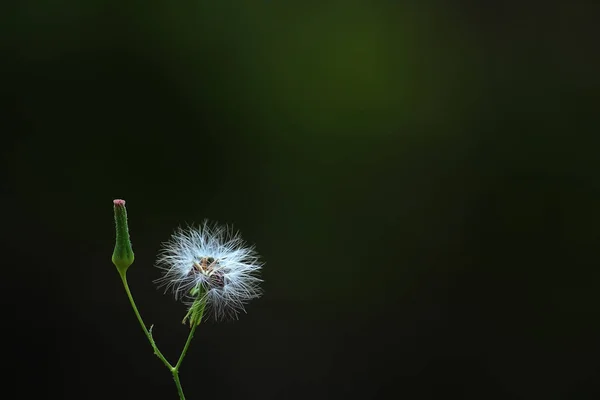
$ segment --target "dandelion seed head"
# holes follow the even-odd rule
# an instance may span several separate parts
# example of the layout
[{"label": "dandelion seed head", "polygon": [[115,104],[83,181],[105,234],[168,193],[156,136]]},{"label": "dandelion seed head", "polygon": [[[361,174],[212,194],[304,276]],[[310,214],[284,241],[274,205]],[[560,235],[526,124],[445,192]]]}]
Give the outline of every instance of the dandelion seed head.
[{"label": "dandelion seed head", "polygon": [[237,232],[228,227],[209,223],[205,221],[202,225],[179,228],[173,233],[170,240],[164,243],[157,260],[156,266],[162,270],[162,277],[154,281],[166,291],[172,291],[175,298],[190,306],[197,298],[189,293],[194,289],[201,287],[206,303],[205,315],[218,320],[237,318],[239,312],[245,312],[244,306],[248,301],[261,296],[259,273],[263,265],[253,246],[248,246]]}]

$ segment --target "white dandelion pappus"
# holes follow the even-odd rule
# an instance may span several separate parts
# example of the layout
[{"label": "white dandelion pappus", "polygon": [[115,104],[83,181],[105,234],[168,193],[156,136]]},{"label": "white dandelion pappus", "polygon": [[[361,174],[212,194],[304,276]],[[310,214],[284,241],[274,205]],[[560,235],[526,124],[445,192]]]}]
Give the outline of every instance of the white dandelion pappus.
[{"label": "white dandelion pappus", "polygon": [[239,234],[228,227],[210,224],[206,221],[199,227],[178,228],[169,241],[164,243],[155,265],[163,271],[163,276],[155,281],[159,287],[165,287],[165,293],[171,290],[176,298],[191,306],[197,298],[189,293],[196,288],[201,288],[206,302],[205,316],[212,316],[215,320],[236,319],[240,311],[245,312],[244,305],[250,300],[261,296],[261,290],[259,285],[262,281],[258,275],[263,265],[253,247],[246,244]]}]

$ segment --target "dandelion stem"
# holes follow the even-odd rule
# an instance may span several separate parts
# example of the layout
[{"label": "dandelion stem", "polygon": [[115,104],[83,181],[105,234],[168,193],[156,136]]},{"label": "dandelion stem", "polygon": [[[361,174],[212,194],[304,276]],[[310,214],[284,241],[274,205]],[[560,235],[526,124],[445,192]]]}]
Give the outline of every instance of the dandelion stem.
[{"label": "dandelion stem", "polygon": [[179,369],[190,345],[197,327],[200,323],[202,319],[204,312],[205,304],[205,300],[202,296],[200,290],[198,296],[194,307],[193,305],[190,311],[191,315],[191,325],[189,334],[185,344],[183,348],[179,358],[175,366],[171,368],[171,371],[180,396],[180,400],[185,400],[183,392],[179,378]]},{"label": "dandelion stem", "polygon": [[181,354],[175,366],[171,365],[158,348],[151,333],[152,329],[148,330],[141,316],[133,299],[126,277],[126,272],[120,273],[123,285],[135,314],[141,326],[153,349],[155,354],[171,372],[177,388],[180,400],[185,400],[185,398],[179,377],[179,368],[185,356],[190,345],[196,329],[202,318],[204,311],[204,300],[198,310],[197,316],[192,325],[188,337]]},{"label": "dandelion stem", "polygon": [[[126,272],[119,273],[120,274],[124,288],[126,292],[132,307],[137,318],[154,351],[154,353],[164,364],[169,370],[173,371],[174,367],[169,363],[160,351],[156,345],[153,338],[151,333],[146,327],[141,316],[133,299],[133,297],[129,288],[126,276]],[[178,385],[178,390],[181,390],[179,386]],[[176,383],[179,381],[176,379]],[[182,396],[182,393],[179,395]]]},{"label": "dandelion stem", "polygon": [[178,370],[177,369],[173,369],[172,372],[173,376],[178,392],[180,399],[181,400],[185,400],[185,397],[182,388],[179,378]]},{"label": "dandelion stem", "polygon": [[171,371],[181,400],[185,400],[185,398],[179,378],[179,369],[189,347],[193,337],[196,329],[200,322],[204,309],[203,304],[200,310],[200,315],[197,323],[193,323],[189,334],[186,342],[177,363],[174,367],[171,367]]},{"label": "dandelion stem", "polygon": [[[200,314],[200,317],[197,323],[193,323],[189,333],[188,337],[181,354],[178,361],[174,368],[178,370],[184,358],[189,347],[197,327],[199,325],[202,314]],[[203,313],[204,309],[202,306],[201,313]]]}]

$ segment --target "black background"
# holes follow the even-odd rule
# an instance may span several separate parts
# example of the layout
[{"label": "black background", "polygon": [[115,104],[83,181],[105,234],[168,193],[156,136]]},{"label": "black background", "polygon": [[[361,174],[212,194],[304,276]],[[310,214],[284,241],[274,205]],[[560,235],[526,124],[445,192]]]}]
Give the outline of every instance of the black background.
[{"label": "black background", "polygon": [[112,199],[126,198],[136,260],[128,275],[133,294],[163,353],[174,362],[188,331],[180,322],[186,309],[153,286],[160,272],[152,266],[160,246],[178,225],[209,220],[233,224],[264,258],[264,297],[251,303],[237,322],[201,324],[180,373],[188,399],[216,398],[309,399],[341,398],[474,399],[591,399],[600,397],[598,362],[600,358],[600,274],[597,261],[600,214],[597,17],[593,3],[457,2],[451,5],[440,2],[234,2],[65,2],[19,2],[2,14],[2,162],[3,242],[2,278],[3,390],[21,399],[48,396],[67,399],[177,398],[170,374],[154,356],[135,319],[110,258],[114,244]]}]

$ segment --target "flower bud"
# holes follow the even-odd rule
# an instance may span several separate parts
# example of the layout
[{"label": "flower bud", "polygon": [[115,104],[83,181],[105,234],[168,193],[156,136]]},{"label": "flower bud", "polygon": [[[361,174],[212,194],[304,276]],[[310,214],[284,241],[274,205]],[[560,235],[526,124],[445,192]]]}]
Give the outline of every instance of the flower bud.
[{"label": "flower bud", "polygon": [[131,244],[129,235],[127,219],[127,214],[124,200],[117,199],[113,201],[114,205],[114,213],[116,229],[116,239],[114,251],[112,257],[112,262],[117,268],[120,274],[124,275],[129,267],[134,262],[134,255]]}]

